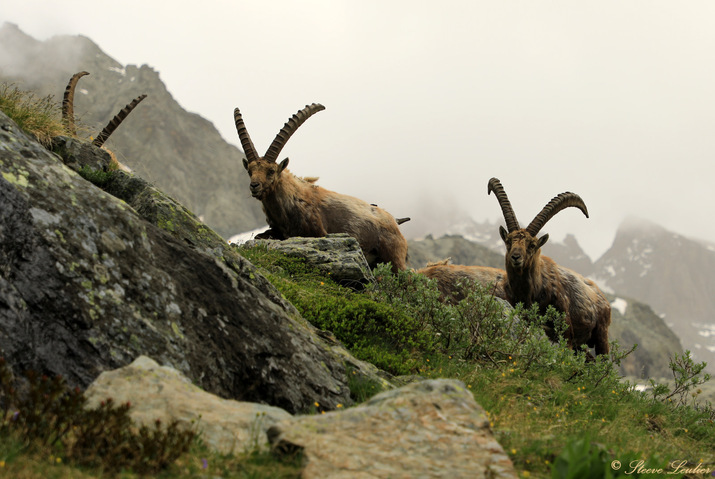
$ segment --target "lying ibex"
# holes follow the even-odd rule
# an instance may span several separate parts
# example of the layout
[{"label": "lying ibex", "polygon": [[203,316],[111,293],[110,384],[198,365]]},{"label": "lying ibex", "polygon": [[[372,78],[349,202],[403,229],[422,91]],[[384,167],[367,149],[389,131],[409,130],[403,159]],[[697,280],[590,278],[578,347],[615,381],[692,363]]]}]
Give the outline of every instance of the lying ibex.
[{"label": "lying ibex", "polygon": [[[83,71],[75,74],[71,77],[65,90],[62,106],[62,121],[68,133],[75,138],[76,130],[74,114],[74,97],[76,86],[80,78],[90,73]],[[135,99],[123,108],[107,125],[96,137],[92,143],[98,147],[102,147],[109,137],[129,114],[147,95],[143,94]]]},{"label": "lying ibex", "polygon": [[[508,230],[500,225],[500,234],[507,248],[505,261],[507,278],[504,287],[510,304],[523,303],[527,308],[536,302],[543,314],[549,305],[565,315],[565,321],[568,327],[564,334],[571,349],[578,349],[584,344],[595,348],[596,355],[609,353],[608,330],[611,320],[611,309],[610,304],[596,284],[573,271],[557,264],[552,259],[540,255],[540,248],[548,241],[548,233],[537,239],[537,234],[552,217],[567,207],[577,207],[588,217],[586,205],[578,195],[568,192],[560,194],[551,200],[524,230],[520,227],[506,194],[499,180],[493,177],[488,184],[488,193],[494,192],[501,208]],[[553,341],[557,340],[553,328],[546,327],[546,332]]]},{"label": "lying ibex", "polygon": [[507,300],[504,284],[506,277],[506,272],[501,269],[483,266],[468,266],[451,264],[449,258],[442,261],[427,264],[427,266],[416,271],[436,281],[442,300],[453,302],[464,299],[464,288],[470,282],[477,283],[488,288],[488,292],[494,296]]},{"label": "lying ibex", "polygon": [[393,271],[406,269],[407,243],[400,231],[394,217],[382,209],[356,198],[327,190],[314,184],[315,178],[305,180],[295,176],[287,170],[288,158],[277,164],[278,155],[288,140],[309,117],[325,108],[320,104],[311,104],[294,114],[279,132],[263,157],[259,156],[246,129],[239,108],[234,109],[234,117],[237,131],[246,156],[243,162],[250,178],[250,189],[252,196],[261,201],[267,222],[270,227],[268,235],[262,236],[283,239],[296,236],[321,237],[331,233],[347,233],[357,239],[371,267],[379,263],[391,263]]}]

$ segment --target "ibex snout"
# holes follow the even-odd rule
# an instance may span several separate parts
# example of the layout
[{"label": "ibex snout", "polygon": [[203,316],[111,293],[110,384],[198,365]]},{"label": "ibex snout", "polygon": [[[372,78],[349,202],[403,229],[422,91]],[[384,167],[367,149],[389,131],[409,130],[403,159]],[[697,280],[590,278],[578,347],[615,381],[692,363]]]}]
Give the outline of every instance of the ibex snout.
[{"label": "ibex snout", "polygon": [[262,189],[261,187],[261,183],[257,182],[251,182],[249,186],[250,187],[250,191],[252,196],[258,198],[261,196]]}]

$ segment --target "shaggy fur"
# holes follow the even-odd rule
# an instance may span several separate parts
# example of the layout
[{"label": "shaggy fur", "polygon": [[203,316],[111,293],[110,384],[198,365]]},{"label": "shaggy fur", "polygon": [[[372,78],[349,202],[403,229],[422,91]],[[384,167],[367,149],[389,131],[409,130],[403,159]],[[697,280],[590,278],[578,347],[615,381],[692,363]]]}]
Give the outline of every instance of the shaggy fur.
[{"label": "shaggy fur", "polygon": [[436,281],[443,301],[456,302],[465,299],[462,290],[458,285],[468,281],[475,282],[489,288],[489,292],[494,296],[507,300],[505,289],[506,272],[501,269],[482,266],[467,266],[450,264],[450,258],[439,262],[428,263],[427,266],[416,271]]},{"label": "shaggy fur", "polygon": [[[570,348],[576,349],[585,344],[595,349],[596,355],[609,353],[608,331],[611,321],[611,305],[594,282],[540,254],[541,248],[548,240],[548,233],[537,239],[537,234],[550,218],[566,207],[578,207],[588,217],[586,206],[578,195],[571,193],[564,193],[552,199],[526,229],[520,228],[499,180],[492,178],[489,183],[489,193],[494,191],[501,205],[509,231],[500,226],[500,233],[507,250],[505,259],[506,279],[504,286],[508,301],[514,305],[521,302],[526,308],[537,302],[542,315],[550,305],[564,314],[567,327],[565,335]],[[547,325],[545,329],[549,337],[554,341],[558,340],[552,325]]]},{"label": "shaggy fur", "polygon": [[309,116],[322,109],[321,105],[313,104],[298,112],[286,125],[276,138],[264,157],[258,157],[247,133],[238,108],[234,113],[237,129],[247,156],[243,163],[250,177],[250,189],[252,196],[261,201],[270,229],[266,236],[281,239],[297,236],[320,237],[332,233],[347,233],[357,239],[370,266],[374,267],[379,263],[390,263],[394,272],[407,268],[407,241],[401,233],[395,218],[384,210],[359,199],[328,190],[315,184],[316,178],[302,179],[290,173],[286,168],[289,162],[287,158],[278,164],[274,159],[287,140]]}]

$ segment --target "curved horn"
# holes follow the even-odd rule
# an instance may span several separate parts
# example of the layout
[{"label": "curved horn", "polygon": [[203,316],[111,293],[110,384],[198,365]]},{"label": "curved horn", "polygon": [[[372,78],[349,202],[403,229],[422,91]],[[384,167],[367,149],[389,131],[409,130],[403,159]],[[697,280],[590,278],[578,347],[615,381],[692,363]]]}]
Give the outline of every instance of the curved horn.
[{"label": "curved horn", "polygon": [[525,230],[533,236],[536,236],[543,226],[555,215],[562,210],[568,207],[576,207],[580,209],[588,219],[589,216],[586,205],[578,194],[568,192],[560,194],[552,199],[542,210],[527,227]]},{"label": "curved horn", "polygon": [[280,131],[275,138],[264,156],[265,160],[273,162],[277,160],[278,156],[288,140],[303,123],[314,114],[325,109],[323,105],[314,103],[302,109],[292,116]]},{"label": "curved horn", "polygon": [[69,81],[66,87],[62,104],[62,122],[70,135],[74,137],[76,136],[76,129],[74,115],[74,95],[77,84],[80,78],[86,75],[90,72],[82,71],[73,75]]},{"label": "curved horn", "polygon": [[93,142],[94,146],[101,147],[109,137],[125,119],[129,114],[147,95],[143,94],[124,107],[105,127],[96,137]]},{"label": "curved horn", "polygon": [[258,155],[243,121],[242,116],[238,108],[234,108],[234,118],[240,141],[248,162],[252,162],[258,160]]},{"label": "curved horn", "polygon": [[509,233],[519,229],[519,224],[508,198],[500,181],[496,178],[491,178],[488,183],[488,194],[494,192],[502,211],[507,227]]}]

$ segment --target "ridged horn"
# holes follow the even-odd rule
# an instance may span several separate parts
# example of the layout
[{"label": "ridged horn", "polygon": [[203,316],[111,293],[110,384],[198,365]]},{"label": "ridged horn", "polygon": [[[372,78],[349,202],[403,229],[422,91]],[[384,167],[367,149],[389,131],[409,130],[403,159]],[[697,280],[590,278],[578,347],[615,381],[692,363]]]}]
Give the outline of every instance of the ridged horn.
[{"label": "ridged horn", "polygon": [[500,182],[497,178],[491,178],[488,183],[488,194],[494,192],[502,211],[507,227],[508,233],[520,229],[519,224],[511,205],[511,204]]},{"label": "ridged horn", "polygon": [[410,217],[406,217],[404,218],[396,218],[396,221],[398,225],[400,225],[407,222],[411,220],[411,218]]},{"label": "ridged horn", "polygon": [[136,98],[122,109],[105,127],[97,136],[92,143],[97,147],[101,147],[111,135],[131,112],[147,95],[143,94]]},{"label": "ridged horn", "polygon": [[255,161],[259,158],[257,153],[243,121],[242,116],[238,108],[234,108],[234,118],[238,135],[247,160],[249,163]]},{"label": "ridged horn", "polygon": [[90,72],[83,71],[76,73],[72,76],[67,85],[65,90],[62,105],[62,122],[70,135],[74,137],[76,136],[76,130],[74,114],[74,97],[76,86],[80,78],[86,75]]},{"label": "ridged horn", "polygon": [[562,210],[569,207],[575,207],[581,210],[588,219],[589,215],[585,204],[578,194],[567,192],[558,195],[551,200],[534,219],[525,230],[533,236],[536,236],[546,223],[555,215]]},{"label": "ridged horn", "polygon": [[289,119],[277,135],[268,149],[264,157],[266,161],[276,162],[278,156],[288,140],[303,123],[314,114],[325,109],[324,105],[313,103],[300,110]]}]

